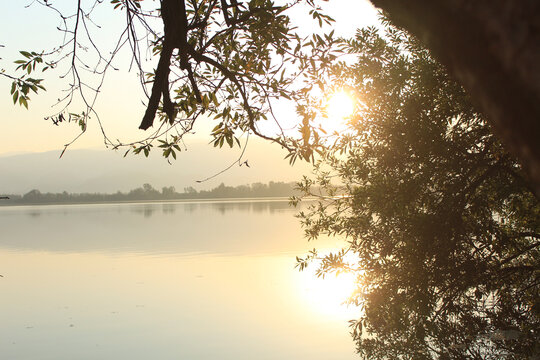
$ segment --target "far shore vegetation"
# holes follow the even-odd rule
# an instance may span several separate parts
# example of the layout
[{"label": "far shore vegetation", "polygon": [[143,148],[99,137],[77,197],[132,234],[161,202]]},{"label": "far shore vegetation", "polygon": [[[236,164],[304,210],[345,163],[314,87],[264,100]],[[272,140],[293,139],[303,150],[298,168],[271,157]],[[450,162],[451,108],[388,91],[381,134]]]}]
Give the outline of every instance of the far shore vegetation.
[{"label": "far shore vegetation", "polygon": [[69,193],[65,191],[60,193],[43,193],[36,189],[30,191],[23,195],[17,194],[1,194],[4,199],[0,202],[0,206],[13,205],[63,204],[97,203],[112,202],[150,201],[171,200],[188,200],[205,199],[240,198],[273,197],[289,197],[299,193],[295,189],[296,184],[293,182],[275,182],[271,181],[267,184],[261,183],[254,183],[249,185],[227,186],[223,183],[216,187],[210,190],[197,190],[191,186],[184,188],[184,192],[177,192],[174,186],[164,187],[160,190],[156,189],[150,184],[146,183],[141,187],[125,192],[118,191],[112,194],[98,193]]}]

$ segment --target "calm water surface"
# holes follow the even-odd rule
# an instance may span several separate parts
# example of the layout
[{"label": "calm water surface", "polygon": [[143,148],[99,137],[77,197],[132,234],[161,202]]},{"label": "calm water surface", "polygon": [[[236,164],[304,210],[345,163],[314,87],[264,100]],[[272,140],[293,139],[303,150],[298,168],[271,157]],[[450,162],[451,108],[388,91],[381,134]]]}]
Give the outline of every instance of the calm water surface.
[{"label": "calm water surface", "polygon": [[303,237],[294,209],[289,208],[286,201],[223,201],[216,202],[119,204],[18,207],[0,207],[0,290],[0,359],[12,360],[149,359],[355,359],[354,346],[348,333],[347,320],[354,317],[354,310],[341,305],[337,288],[332,288],[332,280],[316,280],[311,273],[300,273],[294,268],[295,257],[314,247],[335,247],[330,239],[311,245]]}]

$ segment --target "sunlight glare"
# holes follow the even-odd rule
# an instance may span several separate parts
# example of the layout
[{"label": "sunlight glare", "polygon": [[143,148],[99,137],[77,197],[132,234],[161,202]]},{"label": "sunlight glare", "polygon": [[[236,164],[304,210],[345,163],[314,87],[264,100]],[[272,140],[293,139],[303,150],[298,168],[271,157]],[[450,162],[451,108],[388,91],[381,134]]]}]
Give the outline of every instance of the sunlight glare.
[{"label": "sunlight glare", "polygon": [[326,111],[327,117],[322,125],[321,125],[324,130],[329,133],[344,131],[347,127],[347,119],[353,114],[355,105],[354,100],[348,92],[343,89],[332,94],[326,104]]},{"label": "sunlight glare", "polygon": [[313,271],[306,270],[303,274],[303,281],[302,291],[308,302],[317,313],[321,313],[333,317],[348,319],[355,314],[356,307],[345,304],[348,298],[352,295],[356,288],[356,278],[354,274],[345,272],[337,274],[328,274],[325,278],[317,277]]},{"label": "sunlight glare", "polygon": [[354,109],[354,102],[351,96],[345,91],[341,90],[342,91],[335,92],[330,98],[327,105],[327,113],[329,118],[339,119],[342,120],[347,118],[353,113]]}]

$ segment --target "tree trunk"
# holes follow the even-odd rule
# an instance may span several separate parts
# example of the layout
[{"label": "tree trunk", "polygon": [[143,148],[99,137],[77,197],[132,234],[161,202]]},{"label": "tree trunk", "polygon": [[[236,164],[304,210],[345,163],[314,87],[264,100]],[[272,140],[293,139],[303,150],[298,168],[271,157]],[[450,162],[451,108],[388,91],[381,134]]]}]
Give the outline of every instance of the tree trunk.
[{"label": "tree trunk", "polygon": [[479,110],[485,114],[491,123],[495,132],[511,152],[520,159],[531,181],[537,198],[540,194],[540,0],[534,0],[380,0],[371,0],[374,5],[386,11],[393,22],[416,36],[431,50],[434,55],[464,87]]}]

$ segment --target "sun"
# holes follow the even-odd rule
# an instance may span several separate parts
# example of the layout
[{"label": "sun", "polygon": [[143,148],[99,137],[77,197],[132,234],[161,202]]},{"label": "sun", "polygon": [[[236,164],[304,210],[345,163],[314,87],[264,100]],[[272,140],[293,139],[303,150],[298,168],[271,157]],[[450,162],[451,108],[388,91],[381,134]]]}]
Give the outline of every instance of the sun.
[{"label": "sun", "polygon": [[354,109],[354,102],[352,97],[349,93],[344,90],[340,90],[332,94],[328,100],[326,108],[328,116],[331,120],[333,118],[337,120],[347,119],[353,113]]},{"label": "sun", "polygon": [[330,95],[325,107],[326,113],[326,117],[322,120],[321,127],[328,133],[339,133],[347,129],[347,121],[353,113],[355,108],[355,102],[352,96],[346,90],[339,90]]}]

